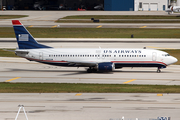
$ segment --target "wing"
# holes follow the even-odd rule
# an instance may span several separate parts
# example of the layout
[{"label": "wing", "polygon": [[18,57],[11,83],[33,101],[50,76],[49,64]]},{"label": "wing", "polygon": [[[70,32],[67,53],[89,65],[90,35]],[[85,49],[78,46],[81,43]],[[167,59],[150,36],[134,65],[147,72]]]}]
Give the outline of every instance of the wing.
[{"label": "wing", "polygon": [[67,61],[69,64],[69,66],[82,66],[93,67],[97,65],[98,63],[99,62],[91,61]]}]

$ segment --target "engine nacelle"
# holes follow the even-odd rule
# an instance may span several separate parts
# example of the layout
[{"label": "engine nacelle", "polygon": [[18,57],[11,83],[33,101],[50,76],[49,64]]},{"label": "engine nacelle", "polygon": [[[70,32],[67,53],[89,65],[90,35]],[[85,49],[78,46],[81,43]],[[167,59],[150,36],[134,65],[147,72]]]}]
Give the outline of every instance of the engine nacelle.
[{"label": "engine nacelle", "polygon": [[114,63],[110,62],[103,62],[105,63],[100,63],[96,66],[99,67],[96,69],[100,72],[110,72],[114,70],[115,68]]}]

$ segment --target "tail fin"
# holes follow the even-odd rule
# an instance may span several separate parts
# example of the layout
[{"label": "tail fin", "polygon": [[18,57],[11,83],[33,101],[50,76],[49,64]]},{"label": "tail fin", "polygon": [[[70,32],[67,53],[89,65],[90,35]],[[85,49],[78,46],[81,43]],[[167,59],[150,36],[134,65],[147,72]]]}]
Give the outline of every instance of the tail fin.
[{"label": "tail fin", "polygon": [[16,37],[19,48],[20,49],[31,49],[46,48],[51,48],[53,47],[46,46],[38,43],[28,31],[23,25],[24,24],[21,24],[19,20],[12,20],[12,25],[13,23],[14,30]]}]

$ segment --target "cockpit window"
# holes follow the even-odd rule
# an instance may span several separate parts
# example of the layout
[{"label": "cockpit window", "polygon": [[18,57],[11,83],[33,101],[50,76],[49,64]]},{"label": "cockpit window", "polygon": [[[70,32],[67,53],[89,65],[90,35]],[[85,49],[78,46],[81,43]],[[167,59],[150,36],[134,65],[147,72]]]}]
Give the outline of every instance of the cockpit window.
[{"label": "cockpit window", "polygon": [[163,54],[161,55],[166,57],[167,56],[171,56],[168,54]]}]

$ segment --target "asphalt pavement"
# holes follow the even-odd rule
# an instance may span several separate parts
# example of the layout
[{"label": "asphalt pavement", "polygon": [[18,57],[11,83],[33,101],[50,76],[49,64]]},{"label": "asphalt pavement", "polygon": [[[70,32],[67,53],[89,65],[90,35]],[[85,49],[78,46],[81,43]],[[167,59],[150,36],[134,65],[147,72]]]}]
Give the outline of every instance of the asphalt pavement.
[{"label": "asphalt pavement", "polygon": [[[55,27],[72,28],[96,28],[101,28],[99,27],[106,28],[178,28],[180,27],[179,23],[155,23],[56,23],[55,21],[66,16],[77,15],[167,15],[167,13],[163,11],[151,12],[153,11],[0,11],[0,14],[3,15],[28,15],[28,17],[21,18],[17,19],[20,20],[25,26],[30,27],[47,27],[52,28],[50,27],[57,28]],[[1,19],[0,22],[0,27],[11,27],[12,25],[11,20],[13,19]],[[176,15],[178,15],[178,13],[173,14]]]}]

